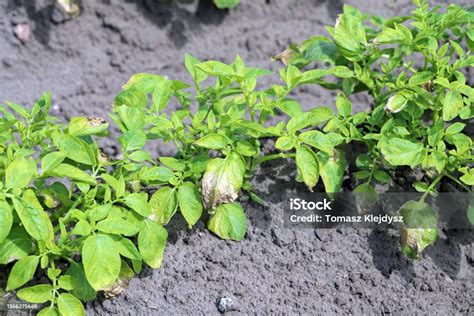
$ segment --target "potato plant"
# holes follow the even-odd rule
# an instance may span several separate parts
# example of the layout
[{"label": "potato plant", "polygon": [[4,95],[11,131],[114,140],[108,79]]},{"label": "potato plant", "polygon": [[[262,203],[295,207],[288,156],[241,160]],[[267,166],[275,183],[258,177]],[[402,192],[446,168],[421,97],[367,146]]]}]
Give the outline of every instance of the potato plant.
[{"label": "potato plant", "polygon": [[[346,142],[359,142],[365,145],[368,153],[357,156],[356,166],[360,169],[355,175],[361,184],[354,190],[369,195],[376,195],[373,182],[388,183],[391,179],[390,174],[403,166],[424,171],[423,181],[412,183],[415,190],[424,193],[420,200],[407,203],[400,209],[400,213],[405,214],[405,225],[402,229],[402,250],[409,257],[416,258],[425,247],[435,242],[437,234],[436,225],[436,213],[424,202],[428,194],[436,194],[438,184],[443,177],[456,184],[460,189],[471,193],[474,182],[474,162],[472,137],[463,132],[474,118],[474,90],[466,77],[474,62],[474,9],[467,9],[452,3],[442,12],[440,7],[430,8],[426,0],[415,0],[416,8],[410,16],[403,16],[387,19],[377,16],[370,17],[355,8],[345,5],[334,27],[326,27],[330,37],[316,36],[298,46],[294,46],[277,56],[289,65],[287,71],[298,73],[302,81],[309,72],[314,74],[310,83],[318,84],[325,88],[340,91],[336,100],[339,116],[331,119],[324,127],[323,133],[339,133]],[[354,93],[367,92],[372,98],[371,107],[368,111],[352,113],[348,99]],[[326,78],[328,70],[323,65],[334,67],[347,67],[351,74],[343,78]],[[299,74],[299,68],[306,68],[315,63],[318,67]],[[279,144],[287,144],[282,139]],[[467,217],[472,218],[472,210]]]},{"label": "potato plant", "polygon": [[[161,265],[167,237],[166,226],[177,213],[193,228],[204,212],[208,212],[207,228],[223,239],[242,240],[246,232],[247,222],[243,208],[235,201],[243,188],[255,202],[263,202],[252,190],[250,180],[257,165],[268,160],[294,156],[283,153],[265,156],[261,153],[260,139],[294,134],[304,128],[315,127],[333,116],[328,108],[320,108],[304,114],[296,103],[283,97],[294,87],[286,76],[288,87],[275,87],[256,91],[258,77],[270,74],[267,70],[246,67],[239,56],[229,65],[216,61],[202,62],[186,54],[185,65],[193,78],[195,94],[190,94],[189,84],[152,74],[138,74],[133,76],[114,100],[111,118],[121,131],[118,139],[121,149],[120,157],[108,157],[98,145],[101,137],[107,137],[109,124],[105,120],[94,117],[73,117],[67,125],[48,114],[51,102],[47,93],[30,109],[11,103],[1,107],[0,181],[0,264],[10,266],[6,291],[18,290],[17,296],[31,303],[48,304],[39,314],[85,314],[81,302],[94,299],[100,290],[108,297],[116,296],[126,287],[130,278],[141,271],[143,263],[155,269]],[[157,139],[176,144],[176,155],[172,157],[155,157],[146,149],[146,143]],[[298,165],[309,188],[313,188],[315,179],[305,176],[314,173],[313,164],[304,157],[312,152],[306,145],[296,152]],[[266,126],[265,121],[278,108],[293,114],[288,126],[283,121],[275,126]],[[179,108],[169,114],[165,111],[170,102]]]}]

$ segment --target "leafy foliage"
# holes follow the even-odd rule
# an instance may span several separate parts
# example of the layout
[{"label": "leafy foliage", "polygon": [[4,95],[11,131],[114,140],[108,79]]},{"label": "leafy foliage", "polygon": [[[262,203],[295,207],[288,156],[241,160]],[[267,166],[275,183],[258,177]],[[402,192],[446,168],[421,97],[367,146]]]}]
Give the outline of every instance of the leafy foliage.
[{"label": "leafy foliage", "polygon": [[[465,76],[465,69],[473,66],[473,14],[452,4],[443,14],[420,1],[416,1],[418,6],[412,16],[389,19],[367,16],[347,5],[334,27],[328,29],[332,39],[317,36],[280,56],[290,65],[278,72],[284,84],[257,89],[257,80],[270,71],[246,66],[239,56],[230,65],[219,61],[201,61],[189,55],[185,55],[185,65],[193,80],[193,87],[183,82],[145,73],[134,75],[115,98],[110,116],[119,129],[120,156],[108,157],[99,147],[100,138],[108,136],[109,123],[95,117],[73,117],[67,125],[49,115],[50,95],[44,94],[30,110],[11,102],[0,108],[0,264],[11,267],[7,283],[7,291],[18,290],[18,296],[30,302],[50,304],[40,314],[84,314],[81,301],[93,300],[99,291],[115,296],[145,264],[153,268],[161,267],[168,234],[166,228],[176,215],[182,217],[191,229],[207,211],[209,230],[224,239],[241,240],[245,237],[247,222],[244,209],[236,201],[242,189],[257,203],[263,202],[253,191],[250,180],[257,165],[273,159],[295,158],[297,179],[313,191],[320,179],[329,195],[340,191],[348,162],[340,145],[358,141],[367,147],[367,153],[356,158],[358,185],[354,191],[363,195],[364,203],[369,203],[377,194],[373,186],[375,182],[387,183],[396,168],[416,168],[424,171],[424,181],[413,184],[416,190],[424,192],[422,199],[405,204],[399,212],[405,215],[402,251],[413,259],[437,238],[436,213],[424,203],[427,196],[435,193],[438,184],[444,176],[470,192],[474,181],[472,138],[463,132],[472,119],[474,93]],[[334,111],[328,107],[319,107],[306,111],[289,94],[298,86],[317,84],[327,89],[338,90]],[[370,111],[354,113],[349,96],[365,90],[374,98]],[[175,145],[176,155],[157,158],[146,148],[158,139]],[[261,140],[274,138],[276,152],[264,155],[261,151]],[[27,286],[40,272],[49,278],[49,283]],[[289,119],[270,126],[267,119],[281,112]],[[327,66],[314,69],[301,70],[312,62],[324,62]],[[178,110],[168,111],[171,103]],[[467,218],[473,219],[471,206]]]},{"label": "leafy foliage", "polygon": [[[326,88],[340,91],[336,103],[339,115],[329,120],[324,128],[325,133],[336,133],[347,142],[358,142],[365,145],[368,152],[357,157],[356,164],[359,170],[355,175],[361,183],[354,191],[375,194],[374,182],[389,183],[391,173],[402,166],[422,170],[424,174],[423,181],[412,184],[416,190],[425,193],[419,203],[423,204],[427,193],[434,194],[441,178],[446,177],[471,193],[474,156],[472,138],[463,130],[472,122],[474,90],[466,77],[467,69],[474,65],[474,12],[472,8],[467,10],[456,4],[450,4],[442,13],[439,7],[430,8],[426,0],[414,0],[417,7],[411,15],[385,19],[379,16],[369,17],[355,8],[345,5],[334,27],[326,27],[331,37],[316,36],[276,56],[288,65],[288,71],[300,78],[305,78],[304,83],[318,84]],[[419,234],[417,242],[403,242],[402,251],[411,257],[417,257],[422,250],[436,239],[435,227],[413,231],[407,236]],[[353,114],[347,97],[360,92],[367,92],[373,99],[370,110]],[[421,212],[416,203],[409,203],[400,209],[401,213]],[[315,63],[319,67],[303,72],[299,70]],[[422,216],[434,218],[434,212],[424,212]],[[283,149],[287,149],[286,141],[277,143]],[[405,222],[408,226],[413,227],[413,223]],[[429,235],[429,243],[424,239]]]}]

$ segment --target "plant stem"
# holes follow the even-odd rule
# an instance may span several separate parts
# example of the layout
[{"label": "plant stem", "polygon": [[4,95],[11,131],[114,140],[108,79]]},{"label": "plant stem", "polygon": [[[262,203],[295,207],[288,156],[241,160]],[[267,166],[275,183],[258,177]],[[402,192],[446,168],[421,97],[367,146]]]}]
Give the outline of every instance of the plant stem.
[{"label": "plant stem", "polygon": [[460,186],[465,190],[468,192],[471,192],[471,189],[465,185],[460,181],[451,175],[450,174],[446,174],[446,176]]},{"label": "plant stem", "polygon": [[421,197],[419,201],[422,202],[424,202],[426,198],[429,193],[439,182],[445,174],[440,174],[430,185],[424,193],[422,197]]}]

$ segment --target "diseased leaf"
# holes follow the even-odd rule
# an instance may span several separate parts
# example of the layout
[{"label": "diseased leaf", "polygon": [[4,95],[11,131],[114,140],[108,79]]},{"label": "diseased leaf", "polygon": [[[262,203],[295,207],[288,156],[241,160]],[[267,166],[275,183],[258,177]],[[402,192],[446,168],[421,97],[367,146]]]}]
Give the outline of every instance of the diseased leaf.
[{"label": "diseased leaf", "polygon": [[207,209],[215,208],[219,204],[232,202],[237,198],[238,193],[242,186],[245,169],[245,164],[243,159],[237,152],[232,152],[224,158],[216,158],[209,162],[205,173],[201,181],[202,187],[202,193],[204,202]]}]

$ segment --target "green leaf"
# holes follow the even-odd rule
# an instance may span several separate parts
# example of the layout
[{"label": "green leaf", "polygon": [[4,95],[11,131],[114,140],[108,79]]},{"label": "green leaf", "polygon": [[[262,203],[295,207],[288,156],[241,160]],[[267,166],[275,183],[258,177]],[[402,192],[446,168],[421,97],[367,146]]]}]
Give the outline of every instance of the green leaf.
[{"label": "green leaf", "polygon": [[142,110],[147,107],[148,100],[146,94],[139,90],[134,88],[131,88],[122,90],[115,98],[114,101],[114,109],[116,110],[120,107],[124,107],[134,108]]},{"label": "green leaf", "polygon": [[145,112],[142,108],[127,106],[123,105],[115,108],[121,120],[125,126],[127,130],[121,132],[129,131],[138,130],[143,130],[145,125]]},{"label": "green leaf", "polygon": [[290,150],[294,147],[293,142],[293,141],[290,137],[286,136],[282,136],[277,139],[275,143],[275,148],[280,150],[284,150],[285,151]]},{"label": "green leaf", "polygon": [[474,185],[474,173],[470,173],[462,176],[460,178],[461,181],[468,185]]},{"label": "green leaf", "polygon": [[458,133],[450,136],[453,142],[456,147],[456,152],[457,150],[458,155],[464,154],[465,152],[472,151],[472,139],[468,136],[462,133]]},{"label": "green leaf", "polygon": [[446,129],[445,133],[448,135],[452,135],[460,133],[463,130],[466,125],[465,123],[457,122],[455,122]]},{"label": "green leaf", "polygon": [[107,218],[97,223],[96,228],[100,231],[106,233],[119,235],[130,236],[136,235],[139,231],[139,227],[130,223],[126,220],[121,218],[115,217],[110,217],[112,218]]},{"label": "green leaf", "polygon": [[218,150],[219,149],[225,148],[227,144],[227,140],[225,136],[215,133],[210,133],[201,138],[196,141],[195,142],[196,145],[201,147]]},{"label": "green leaf", "polygon": [[319,163],[318,159],[316,155],[308,146],[304,145],[300,145],[296,150],[296,163],[298,171],[299,177],[300,175],[308,188],[312,193],[313,187],[317,184],[319,177]]},{"label": "green leaf", "polygon": [[429,71],[422,71],[414,74],[409,80],[409,84],[418,86],[424,84],[428,82],[434,78],[435,74]]},{"label": "green leaf", "polygon": [[375,179],[381,183],[386,183],[390,182],[391,178],[389,174],[384,171],[380,170],[376,170],[374,174]]},{"label": "green leaf", "polygon": [[177,196],[176,189],[165,186],[156,191],[152,196],[149,203],[151,208],[151,213],[150,217],[154,220],[163,225],[167,224],[176,212],[177,208]]},{"label": "green leaf", "polygon": [[186,164],[178,159],[171,157],[159,157],[160,162],[167,167],[173,170],[180,171],[184,171],[186,167]]},{"label": "green leaf", "polygon": [[318,107],[309,112],[305,112],[290,119],[287,125],[287,129],[290,133],[294,133],[305,128],[310,127],[315,127],[325,122],[334,116],[332,110],[326,107]]},{"label": "green leaf", "polygon": [[220,9],[231,9],[236,7],[240,2],[240,0],[213,0],[215,5]]},{"label": "green leaf", "polygon": [[30,203],[24,199],[13,198],[12,200],[15,210],[23,225],[26,230],[30,236],[39,241],[41,240],[43,241],[52,240],[53,236],[53,230],[51,222],[48,215],[41,209]]},{"label": "green leaf", "polygon": [[223,239],[230,239],[238,241],[243,240],[247,229],[247,220],[243,208],[237,203],[231,203],[229,204],[222,204],[218,206],[215,213],[211,217],[208,223],[208,229]]},{"label": "green leaf", "polygon": [[141,193],[133,193],[127,196],[126,196],[124,200],[126,205],[135,211],[139,214],[145,217],[147,216],[151,213],[151,209],[148,203],[148,194],[143,192]]},{"label": "green leaf", "polygon": [[136,261],[142,260],[141,256],[138,250],[130,239],[125,238],[121,236],[115,236],[116,244],[117,249],[121,255],[125,257],[134,260],[138,260]]},{"label": "green leaf", "polygon": [[36,172],[36,165],[33,159],[26,159],[21,156],[14,159],[8,166],[5,171],[5,187],[8,189],[19,189],[24,188],[28,186],[32,178]]},{"label": "green leaf", "polygon": [[60,312],[59,311],[56,307],[52,306],[51,306],[44,308],[38,312],[37,316],[61,316]]},{"label": "green leaf", "polygon": [[321,152],[318,153],[319,171],[327,193],[336,193],[340,191],[342,185],[344,173],[347,166],[347,162],[342,151],[337,150],[334,155],[328,155],[327,153]]},{"label": "green leaf", "polygon": [[306,42],[305,43],[306,48],[304,52],[304,58],[311,62],[316,61],[328,62],[334,65],[336,58],[337,52],[337,48],[335,44],[331,42],[326,38],[319,36],[311,39]]},{"label": "green leaf", "polygon": [[64,290],[70,291],[74,288],[73,285],[72,277],[68,275],[63,275],[59,278],[58,283],[59,287]]},{"label": "green leaf", "polygon": [[0,244],[0,264],[4,265],[14,261],[25,257],[30,254],[33,248],[33,244],[31,238],[23,228],[19,226],[14,225],[6,239]]},{"label": "green leaf", "polygon": [[376,44],[389,44],[398,43],[407,44],[411,44],[412,40],[413,40],[413,36],[410,30],[405,25],[395,23],[393,28],[384,28],[377,36],[374,42]]},{"label": "green leaf", "polygon": [[198,221],[202,214],[203,208],[201,197],[198,189],[193,183],[189,182],[184,182],[178,191],[178,199],[180,210],[188,224],[190,228]]},{"label": "green leaf", "polygon": [[112,284],[116,280],[119,275],[121,263],[120,255],[115,246],[114,240],[108,236],[103,234],[97,234],[87,238],[84,243],[82,249],[82,258],[84,266],[84,270],[88,281],[94,290],[98,291],[106,288]]},{"label": "green leaf", "polygon": [[160,267],[163,261],[163,256],[165,248],[168,235],[167,231],[159,224],[153,221],[146,220],[143,225],[138,237],[138,247],[143,259],[151,268],[156,269]]},{"label": "green leaf", "polygon": [[405,108],[407,104],[407,100],[406,99],[401,93],[397,93],[388,99],[385,109],[386,109],[393,113],[397,113],[404,109]]},{"label": "green leaf", "polygon": [[351,115],[352,110],[352,106],[349,100],[341,93],[339,93],[336,100],[336,106],[340,115],[344,117],[347,117]]},{"label": "green leaf", "polygon": [[60,150],[60,152],[64,153],[66,157],[74,161],[87,165],[96,165],[96,153],[94,149],[87,143],[81,138],[70,135],[62,135],[57,138],[57,145]]},{"label": "green leaf", "polygon": [[63,162],[66,157],[65,153],[59,152],[52,152],[43,157],[41,167],[42,165],[42,169],[43,173],[44,173],[56,167]]},{"label": "green leaf", "polygon": [[167,168],[154,166],[149,168],[145,167],[140,171],[139,176],[138,176],[140,180],[145,181],[151,181],[168,182],[174,175],[173,171]]},{"label": "green leaf", "polygon": [[421,143],[415,143],[409,140],[398,138],[382,138],[379,142],[379,147],[386,160],[392,165],[397,166],[402,165],[415,166],[421,163],[426,155],[426,151]]},{"label": "green leaf", "polygon": [[202,187],[202,193],[205,206],[208,209],[214,208],[218,205],[224,203],[233,202],[237,197],[243,183],[243,179],[246,168],[245,163],[241,155],[235,152],[232,152],[224,158],[216,158],[209,162],[205,173],[201,181]]},{"label": "green leaf", "polygon": [[448,91],[444,99],[443,110],[443,120],[445,121],[449,121],[455,118],[460,112],[463,106],[463,102],[461,94],[458,92],[452,91]]},{"label": "green leaf", "polygon": [[37,303],[39,304],[47,302],[53,298],[52,286],[48,284],[41,284],[43,285],[38,285],[22,289],[17,292],[17,296],[21,299],[31,303]]},{"label": "green leaf", "polygon": [[11,230],[13,222],[13,215],[12,210],[10,206],[7,202],[3,201],[0,201],[0,245],[3,243],[8,236]]},{"label": "green leaf", "polygon": [[[129,80],[123,87],[125,90],[133,88],[139,91],[144,94],[150,94],[156,87],[160,82],[164,80],[164,78],[158,75],[145,73],[139,73],[133,75]],[[143,97],[138,97],[141,98]]]},{"label": "green leaf", "polygon": [[474,195],[471,195],[470,203],[468,207],[467,214],[468,219],[471,224],[474,225]]},{"label": "green leaf", "polygon": [[334,147],[328,135],[316,130],[314,130],[310,131],[304,132],[299,135],[299,139],[306,144],[321,150],[331,155],[333,154],[333,151]]},{"label": "green leaf", "polygon": [[73,262],[65,274],[71,277],[71,283],[74,289],[70,291],[76,297],[83,301],[90,301],[95,299],[96,293],[87,280],[85,272],[82,263]]},{"label": "green leaf", "polygon": [[196,83],[199,83],[207,79],[207,74],[201,70],[194,66],[202,62],[198,60],[198,59],[186,53],[185,56],[185,65],[188,71],[191,75]]},{"label": "green leaf", "polygon": [[367,44],[365,28],[363,24],[364,16],[356,9],[345,4],[343,14],[339,15],[332,33],[335,42],[345,57],[351,60],[359,60],[362,56],[363,47]]},{"label": "green leaf", "polygon": [[121,144],[124,151],[129,152],[137,150],[143,148],[146,142],[147,138],[146,134],[141,130],[131,130],[126,132],[121,136],[118,139]]},{"label": "green leaf", "polygon": [[84,171],[69,164],[62,163],[47,172],[48,175],[61,178],[70,178],[70,179],[90,184],[95,185],[96,183],[96,179]]},{"label": "green leaf", "polygon": [[6,288],[6,291],[11,291],[23,286],[32,279],[36,271],[37,267],[39,263],[39,256],[27,256],[17,261],[12,268],[9,275]]},{"label": "green leaf", "polygon": [[165,108],[174,92],[171,87],[171,82],[167,80],[164,80],[157,84],[157,85],[153,91],[152,98],[152,110],[158,112],[160,112],[165,109]]},{"label": "green leaf", "polygon": [[83,307],[82,303],[73,295],[68,293],[61,293],[58,297],[57,301],[58,305],[59,312],[60,312],[62,316],[85,316],[86,314]]}]

